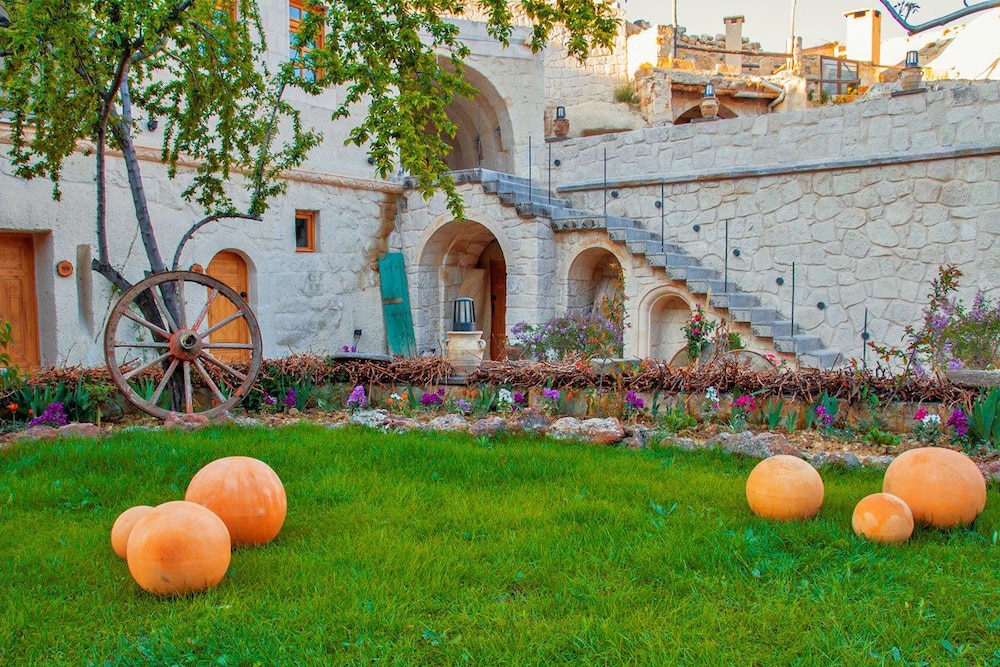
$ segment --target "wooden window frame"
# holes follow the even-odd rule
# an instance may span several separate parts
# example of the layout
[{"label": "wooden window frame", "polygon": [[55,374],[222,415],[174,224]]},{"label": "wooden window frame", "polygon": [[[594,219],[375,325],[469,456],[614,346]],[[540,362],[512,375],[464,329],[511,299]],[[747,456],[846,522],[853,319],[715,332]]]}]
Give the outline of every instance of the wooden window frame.
[{"label": "wooden window frame", "polygon": [[295,218],[296,228],[299,219],[305,220],[306,230],[306,246],[298,246],[298,229],[294,230],[296,248],[296,252],[303,253],[312,253],[316,252],[316,225],[317,211],[295,210]]},{"label": "wooden window frame", "polygon": [[[304,58],[306,54],[315,49],[322,48],[324,41],[324,35],[322,29],[316,37],[313,49],[308,49],[301,45],[295,47],[299,55],[298,65],[294,68],[299,78],[306,78],[306,72],[311,73],[314,81],[319,79],[321,75],[321,70],[308,68],[304,66]],[[291,9],[298,9],[300,16],[310,12],[303,0],[288,0],[289,14],[289,36],[288,43],[290,52],[293,47],[293,42],[300,26],[301,19],[293,19]]]},{"label": "wooden window frame", "polygon": [[[820,55],[820,78],[816,80],[821,90],[832,96],[847,94],[851,88],[856,90],[860,85],[860,65],[859,61]],[[828,63],[836,63],[836,78],[826,78],[824,71],[824,65]],[[853,67],[853,79],[844,78],[845,70],[849,72]]]}]

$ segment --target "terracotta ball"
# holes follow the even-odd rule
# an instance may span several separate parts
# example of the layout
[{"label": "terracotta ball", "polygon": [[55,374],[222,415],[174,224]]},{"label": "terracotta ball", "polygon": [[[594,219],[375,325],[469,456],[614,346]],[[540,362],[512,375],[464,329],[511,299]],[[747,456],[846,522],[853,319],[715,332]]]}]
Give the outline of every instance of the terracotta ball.
[{"label": "terracotta ball", "polygon": [[158,506],[136,523],[128,540],[127,559],[130,572],[140,587],[152,594],[162,596],[182,595],[209,589],[221,581],[230,563],[231,545],[228,530],[220,518],[203,506],[185,501],[173,501]]},{"label": "terracotta ball", "polygon": [[857,505],[852,516],[852,525],[855,533],[872,541],[885,544],[906,542],[912,534],[914,527],[913,515],[908,505],[899,497],[886,493],[876,493],[865,497]]},{"label": "terracotta ball", "polygon": [[114,551],[121,559],[126,559],[128,539],[136,523],[143,517],[154,509],[152,506],[140,505],[125,510],[116,520],[111,529],[111,543]]},{"label": "terracotta ball", "polygon": [[192,478],[185,495],[185,499],[207,507],[219,516],[228,528],[234,545],[249,544],[265,544],[274,538],[280,531],[286,515],[287,503],[285,491],[277,474],[266,464],[259,460],[247,457],[236,456],[215,460],[204,467]]},{"label": "terracotta ball", "polygon": [[960,452],[938,447],[925,447],[909,450],[898,456],[889,466],[884,476],[883,491],[898,496],[908,505],[916,522],[939,528],[947,528],[969,524],[983,511],[986,501],[986,484],[982,473],[971,459]]},{"label": "terracotta ball", "polygon": [[806,461],[790,455],[777,455],[761,461],[749,475],[746,485],[747,500],[752,511],[763,518],[778,520],[800,520],[813,517],[819,510],[822,504],[824,495],[824,485],[819,473]]}]

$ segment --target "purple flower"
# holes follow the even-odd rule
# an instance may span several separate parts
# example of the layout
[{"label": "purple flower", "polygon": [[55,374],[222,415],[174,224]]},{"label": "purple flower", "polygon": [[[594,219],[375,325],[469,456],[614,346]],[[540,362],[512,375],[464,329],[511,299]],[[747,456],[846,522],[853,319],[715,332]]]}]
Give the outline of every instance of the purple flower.
[{"label": "purple flower", "polygon": [[264,404],[268,406],[272,406],[276,405],[277,401],[276,397],[270,395],[266,390],[263,394],[263,400]]},{"label": "purple flower", "polygon": [[467,401],[462,399],[458,399],[454,402],[457,409],[463,414],[469,413],[471,410],[471,404]]},{"label": "purple flower", "polygon": [[444,388],[442,387],[437,390],[436,394],[441,397],[444,397],[445,393],[446,393]]},{"label": "purple flower", "polygon": [[363,385],[357,385],[353,390],[348,399],[347,402],[348,407],[359,408],[366,406],[368,401],[364,389]]},{"label": "purple flower", "polygon": [[356,346],[350,345],[343,345],[342,349],[344,353],[355,353],[356,351]]},{"label": "purple flower", "polygon": [[820,421],[821,427],[827,427],[831,426],[834,420],[834,416],[829,414],[824,406],[818,405],[815,410],[815,415]]},{"label": "purple flower", "polygon": [[968,420],[964,412],[960,409],[954,409],[946,424],[954,429],[956,436],[963,437],[968,433]]},{"label": "purple flower", "polygon": [[63,426],[67,424],[67,416],[63,404],[59,402],[49,403],[42,414],[31,420],[28,427],[33,427],[38,425],[47,424],[53,426]]},{"label": "purple flower", "polygon": [[560,398],[560,394],[559,390],[549,388],[545,388],[543,391],[543,397],[548,400],[552,401],[556,401]]},{"label": "purple flower", "polygon": [[288,408],[295,407],[297,402],[295,388],[289,388],[288,392],[283,400],[283,404]]},{"label": "purple flower", "polygon": [[635,410],[640,411],[644,409],[644,400],[633,391],[630,391],[626,393],[625,404]]},{"label": "purple flower", "polygon": [[443,402],[443,390],[439,393],[432,393],[424,392],[421,397],[420,401],[421,405],[427,407],[435,405],[441,405]]},{"label": "purple flower", "polygon": [[962,370],[964,367],[964,363],[960,360],[956,358],[953,358],[949,360],[947,368],[950,371]]},{"label": "purple flower", "polygon": [[513,399],[514,403],[518,405],[522,405],[526,404],[526,399],[525,394],[516,391],[513,395]]}]

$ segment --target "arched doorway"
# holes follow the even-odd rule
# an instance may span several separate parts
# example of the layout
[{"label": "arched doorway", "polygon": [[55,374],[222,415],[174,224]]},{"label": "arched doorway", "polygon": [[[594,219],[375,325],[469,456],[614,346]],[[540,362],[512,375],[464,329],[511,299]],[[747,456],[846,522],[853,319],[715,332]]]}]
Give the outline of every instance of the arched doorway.
[{"label": "arched doorway", "polygon": [[456,97],[446,109],[447,116],[457,125],[456,137],[442,137],[451,147],[451,152],[444,158],[451,170],[484,168],[508,173],[512,171],[507,148],[512,137],[512,126],[503,100],[493,85],[482,74],[466,65],[464,78],[479,91],[474,98]]},{"label": "arched doorway", "polygon": [[[230,287],[248,301],[249,281],[247,264],[242,256],[232,251],[221,251],[213,257],[205,273]],[[250,343],[249,329],[245,321],[241,318],[230,322],[211,334],[211,341],[217,343]],[[210,328],[222,322],[236,312],[234,305],[226,299],[215,299],[209,307],[208,320]],[[250,350],[234,350],[216,349],[213,354],[220,360],[230,362],[248,362],[250,358]]]},{"label": "arched doorway", "polygon": [[624,273],[620,261],[612,252],[603,248],[590,248],[580,253],[572,262],[567,278],[567,313],[571,315],[595,315],[614,323],[617,338],[615,355],[622,355],[624,330],[626,322],[626,306],[624,288]]},{"label": "arched doorway", "polygon": [[449,222],[436,231],[428,241],[419,260],[418,289],[420,302],[426,309],[422,317],[418,314],[418,321],[427,322],[423,337],[423,348],[441,349],[440,345],[431,341],[443,341],[451,327],[452,309],[455,298],[468,297],[474,300],[478,331],[482,330],[487,344],[487,358],[497,360],[504,358],[506,338],[507,266],[502,248],[493,233],[482,224],[467,220],[463,222]]},{"label": "arched doorway", "polygon": [[649,318],[650,325],[649,332],[649,347],[648,358],[663,361],[670,361],[678,352],[686,347],[686,341],[682,327],[691,319],[691,306],[683,299],[675,294],[665,294],[654,301],[650,307]]}]

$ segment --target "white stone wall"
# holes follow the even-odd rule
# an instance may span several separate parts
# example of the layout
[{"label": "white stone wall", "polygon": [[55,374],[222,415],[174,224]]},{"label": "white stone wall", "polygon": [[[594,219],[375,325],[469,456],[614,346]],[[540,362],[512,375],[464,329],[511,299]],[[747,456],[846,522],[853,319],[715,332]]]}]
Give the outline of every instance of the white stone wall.
[{"label": "white stone wall", "polygon": [[[392,187],[300,172],[291,176],[287,195],[276,199],[262,221],[226,220],[204,226],[186,245],[179,267],[186,269],[196,262],[207,267],[213,256],[224,249],[238,252],[248,263],[250,302],[260,321],[266,357],[279,357],[294,352],[332,353],[353,342],[353,330],[363,329],[359,352],[385,353],[386,347],[376,260],[378,249],[386,249],[388,228],[395,220],[396,204]],[[44,365],[103,365],[103,329],[111,308],[119,297],[104,278],[92,272],[86,258],[96,257],[94,172],[93,160],[76,155],[66,163],[61,202],[52,201],[50,182],[40,179],[28,183],[14,177],[7,157],[0,158],[0,230],[36,234],[36,281],[42,361]],[[136,222],[121,160],[109,160],[108,224],[110,261],[130,280],[137,283],[149,267]],[[144,179],[161,255],[169,266],[180,237],[203,215],[180,198],[185,182],[183,170],[178,180],[168,181],[161,165],[143,160]],[[296,253],[294,236],[295,209],[317,210],[316,253]],[[75,271],[69,279],[56,276],[53,266],[62,259],[72,261]]]},{"label": "white stone wall", "polygon": [[744,291],[760,294],[764,302],[790,315],[792,262],[796,270],[796,323],[849,356],[861,356],[861,333],[867,308],[872,339],[881,344],[901,344],[905,326],[918,323],[930,284],[940,264],[955,263],[965,274],[966,296],[976,288],[1000,294],[1000,83],[957,85],[918,95],[878,99],[805,111],[639,131],[559,143],[553,156],[563,163],[554,176],[577,207],[600,212],[604,206],[602,153],[607,149],[609,186],[621,196],[608,199],[608,214],[640,218],[649,229],[660,232],[659,181],[663,179],[665,236],[722,273],[725,265],[725,220],[729,220],[729,275]]}]

